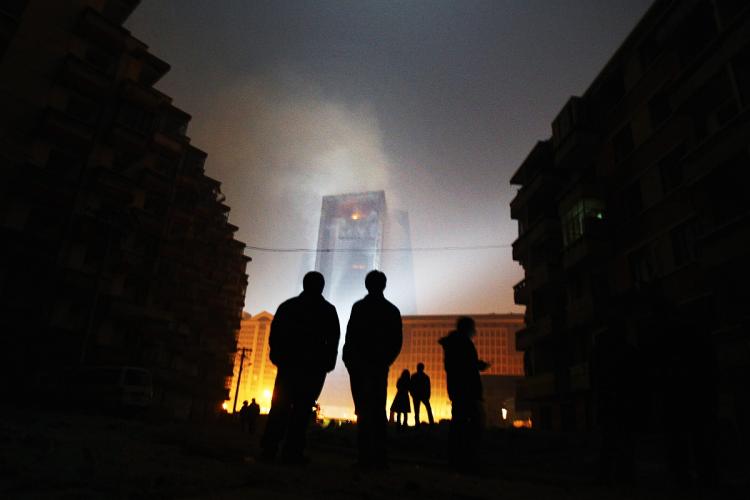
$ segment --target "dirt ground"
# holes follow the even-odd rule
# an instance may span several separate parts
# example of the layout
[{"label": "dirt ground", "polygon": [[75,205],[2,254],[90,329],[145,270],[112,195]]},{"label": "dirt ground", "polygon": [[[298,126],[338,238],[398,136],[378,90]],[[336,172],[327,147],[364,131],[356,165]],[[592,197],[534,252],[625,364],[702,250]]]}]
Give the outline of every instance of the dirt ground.
[{"label": "dirt ground", "polygon": [[101,416],[9,411],[0,416],[0,498],[5,499],[310,499],[500,499],[739,498],[736,487],[707,492],[691,491],[676,492],[659,479],[664,472],[658,463],[639,463],[641,477],[633,490],[597,485],[593,478],[596,458],[590,446],[572,446],[568,438],[541,435],[532,431],[495,431],[486,433],[483,454],[484,467],[477,476],[458,475],[445,465],[446,426],[400,432],[392,429],[389,438],[391,465],[388,471],[363,472],[355,468],[354,428],[311,428],[308,453],[313,461],[305,467],[257,463],[257,436],[244,432],[231,420],[209,424],[161,423]]}]

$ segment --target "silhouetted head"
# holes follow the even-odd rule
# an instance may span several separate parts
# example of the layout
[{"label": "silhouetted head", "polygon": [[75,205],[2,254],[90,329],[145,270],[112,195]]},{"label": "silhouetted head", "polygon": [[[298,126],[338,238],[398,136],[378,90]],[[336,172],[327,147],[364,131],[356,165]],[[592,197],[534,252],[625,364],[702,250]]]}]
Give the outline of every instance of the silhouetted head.
[{"label": "silhouetted head", "polygon": [[368,292],[378,294],[383,292],[386,287],[386,283],[387,279],[385,274],[383,272],[376,270],[371,270],[367,275],[365,279],[365,286]]},{"label": "silhouetted head", "polygon": [[420,373],[424,371],[424,367],[425,367],[424,363],[421,362],[417,364],[417,372],[419,372]]},{"label": "silhouetted head", "polygon": [[248,401],[246,400],[244,400],[242,404],[242,406],[246,406],[248,405]]},{"label": "silhouetted head", "polygon": [[475,322],[471,317],[463,316],[458,318],[456,325],[456,328],[459,333],[467,334],[470,338],[476,333]]},{"label": "silhouetted head", "polygon": [[256,402],[255,398],[252,398],[252,403],[255,403]]},{"label": "silhouetted head", "polygon": [[311,271],[306,274],[303,279],[303,290],[306,292],[319,295],[322,294],[325,284],[324,278],[322,274],[316,271]]},{"label": "silhouetted head", "polygon": [[400,377],[403,379],[406,379],[410,378],[410,373],[408,369],[404,369]]}]

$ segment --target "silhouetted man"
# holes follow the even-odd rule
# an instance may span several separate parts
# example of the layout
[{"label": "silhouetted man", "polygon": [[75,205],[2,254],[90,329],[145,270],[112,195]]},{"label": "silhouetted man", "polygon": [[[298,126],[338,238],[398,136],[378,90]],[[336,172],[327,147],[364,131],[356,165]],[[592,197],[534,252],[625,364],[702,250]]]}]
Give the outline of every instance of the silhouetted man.
[{"label": "silhouetted man", "polygon": [[430,425],[434,424],[434,419],[430,403],[431,387],[430,378],[424,371],[424,363],[417,363],[417,371],[411,376],[410,385],[410,392],[413,400],[415,413],[415,426],[420,426],[420,404],[424,404],[427,412]]},{"label": "silhouetted man", "polygon": [[260,412],[260,408],[254,397],[251,402],[247,408],[247,428],[250,433],[254,433],[255,424],[258,418]]},{"label": "silhouetted man", "polygon": [[248,426],[247,427],[248,417],[248,401],[244,400],[239,411],[238,412],[241,430],[246,430]]},{"label": "silhouetted man", "polygon": [[261,441],[262,458],[269,461],[275,458],[279,445],[283,441],[282,459],[287,463],[302,464],[308,460],[303,456],[306,428],[309,422],[313,407],[322,389],[326,374],[335,367],[340,329],[338,318],[335,308],[323,298],[324,279],[322,273],[310,272],[305,275],[303,282],[303,291],[299,296],[289,299],[280,305],[272,322],[269,339],[270,359],[278,368],[267,425]]},{"label": "silhouetted man", "polygon": [[479,359],[472,338],[476,333],[475,323],[473,319],[468,317],[460,317],[457,321],[457,328],[439,341],[444,350],[444,361],[447,378],[447,389],[452,405],[450,462],[463,472],[474,472],[478,469],[477,451],[483,424],[483,393],[480,372],[489,367],[488,363]]},{"label": "silhouetted man", "polygon": [[399,309],[382,296],[386,285],[386,275],[379,271],[370,271],[366,277],[365,284],[369,294],[353,305],[343,350],[343,360],[349,373],[352,393],[357,417],[359,464],[364,467],[385,467],[387,462],[385,445],[387,424],[386,415],[387,381],[389,368],[401,350],[402,340],[402,323]]}]

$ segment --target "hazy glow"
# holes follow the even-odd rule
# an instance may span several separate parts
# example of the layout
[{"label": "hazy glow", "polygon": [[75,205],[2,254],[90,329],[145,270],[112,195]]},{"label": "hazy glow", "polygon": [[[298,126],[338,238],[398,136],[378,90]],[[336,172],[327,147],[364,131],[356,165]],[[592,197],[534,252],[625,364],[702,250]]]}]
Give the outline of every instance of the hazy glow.
[{"label": "hazy glow", "polygon": [[[594,2],[515,2],[446,0],[430,2],[249,2],[240,0],[218,2],[166,0],[142,3],[126,26],[173,68],[158,86],[194,117],[189,130],[192,143],[208,152],[207,172],[221,181],[240,240],[256,246],[315,248],[322,195],[384,189],[388,208],[408,211],[413,247],[508,244],[517,236],[516,224],[509,218],[509,204],[515,193],[507,181],[537,140],[550,136],[550,123],[569,97],[584,90],[652,0],[601,0]],[[417,308],[419,314],[517,312],[511,287],[523,277],[508,249],[417,253],[413,259]],[[314,254],[251,253],[245,309],[253,315],[265,309],[273,313],[282,301],[300,292],[302,274],[314,267]],[[327,380],[325,390],[348,394],[348,379],[341,365]],[[386,295],[399,305],[399,289],[386,290]],[[343,328],[350,312],[339,310]]]}]

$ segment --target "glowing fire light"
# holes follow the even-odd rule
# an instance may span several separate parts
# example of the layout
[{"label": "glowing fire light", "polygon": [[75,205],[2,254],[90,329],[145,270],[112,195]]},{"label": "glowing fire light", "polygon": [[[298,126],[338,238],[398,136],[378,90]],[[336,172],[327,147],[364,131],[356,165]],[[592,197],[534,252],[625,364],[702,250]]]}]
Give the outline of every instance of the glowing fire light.
[{"label": "glowing fire light", "polygon": [[357,221],[355,220],[359,220],[361,218],[361,214],[359,212],[355,212],[351,215],[351,219]]},{"label": "glowing fire light", "polygon": [[265,389],[263,392],[263,394],[264,398],[268,400],[269,399],[271,398],[271,392],[269,389]]},{"label": "glowing fire light", "polygon": [[228,403],[228,402],[224,401],[221,406],[224,411],[228,411],[229,408]]}]

